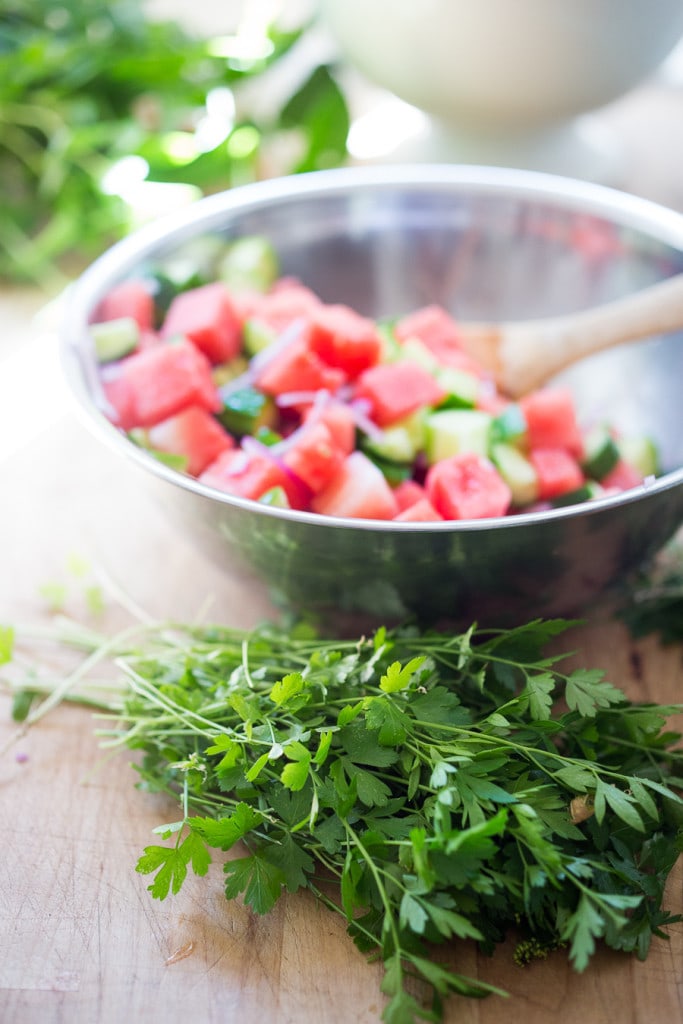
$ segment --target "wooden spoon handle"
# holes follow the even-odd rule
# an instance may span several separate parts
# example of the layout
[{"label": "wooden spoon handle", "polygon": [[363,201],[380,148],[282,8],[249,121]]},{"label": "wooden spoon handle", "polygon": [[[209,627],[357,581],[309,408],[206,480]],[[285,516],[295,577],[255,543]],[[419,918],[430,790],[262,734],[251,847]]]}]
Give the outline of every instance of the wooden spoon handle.
[{"label": "wooden spoon handle", "polygon": [[640,291],[595,308],[560,317],[505,325],[500,327],[498,362],[501,386],[513,396],[518,396],[544,383],[547,379],[580,359],[622,343],[670,332],[683,327],[683,274],[674,276]]}]

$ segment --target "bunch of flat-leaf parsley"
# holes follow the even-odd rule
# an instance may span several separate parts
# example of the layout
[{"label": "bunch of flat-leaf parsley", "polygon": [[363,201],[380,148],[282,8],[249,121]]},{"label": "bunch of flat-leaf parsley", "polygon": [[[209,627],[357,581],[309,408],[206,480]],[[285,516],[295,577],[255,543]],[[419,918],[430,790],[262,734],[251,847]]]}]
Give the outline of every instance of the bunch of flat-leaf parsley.
[{"label": "bunch of flat-leaf parsley", "polygon": [[164,842],[146,848],[136,868],[151,877],[150,893],[159,900],[179,891],[189,870],[205,875],[213,850],[232,851],[224,866],[226,898],[241,897],[257,913],[268,913],[283,892],[306,888],[347,920],[349,933],[361,951],[384,961],[385,1022],[440,1021],[443,1001],[451,992],[480,997],[498,989],[450,970],[434,953],[438,944],[469,938],[489,953],[513,929],[520,935],[519,960],[564,944],[577,972],[586,968],[598,941],[645,958],[653,935],[677,919],[662,907],[665,882],[683,846],[680,736],[666,729],[667,718],[678,708],[631,703],[596,670],[560,671],[561,657],[543,654],[549,640],[568,626],[563,621],[536,621],[509,631],[472,630],[457,634],[402,628],[354,641],[327,641],[302,630],[286,633],[270,626],[248,633],[220,628],[150,628],[116,660],[125,680],[122,702],[103,731],[103,742],[139,751],[140,788],[177,794],[182,810],[179,820],[156,829]]}]

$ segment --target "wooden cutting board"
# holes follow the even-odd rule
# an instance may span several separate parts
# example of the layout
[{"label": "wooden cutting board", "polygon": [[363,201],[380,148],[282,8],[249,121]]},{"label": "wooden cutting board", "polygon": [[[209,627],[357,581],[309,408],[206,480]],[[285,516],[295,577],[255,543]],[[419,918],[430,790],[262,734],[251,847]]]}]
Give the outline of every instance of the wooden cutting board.
[{"label": "wooden cutting board", "polygon": [[[222,895],[221,864],[216,860],[206,878],[190,880],[181,894],[163,903],[152,900],[134,866],[154,827],[177,816],[171,801],[137,792],[127,754],[107,759],[94,732],[99,724],[88,710],[63,705],[0,757],[0,1020],[5,1024],[113,1024],[129,1021],[261,1024],[264,1019],[282,1024],[375,1024],[382,1014],[381,967],[366,962],[345,934],[344,922],[305,895],[286,896],[271,915],[262,919]],[[158,506],[140,490],[140,479],[100,448],[68,410],[0,463],[1,621],[37,623],[46,617],[39,591],[44,584],[68,580],[67,561],[75,554],[101,566],[132,599],[155,617],[193,618],[211,597],[210,617],[246,627],[273,614],[268,602],[249,578],[219,572],[170,527]],[[520,969],[512,960],[512,941],[489,960],[465,943],[444,952],[456,968],[505,988],[511,996],[474,1002],[454,997],[448,1004],[445,1023],[572,1024],[666,1024],[683,1019],[683,925],[675,925],[667,942],[655,940],[647,962],[602,950],[582,977],[573,973],[562,950],[532,966]],[[611,679],[637,697],[665,702],[683,700],[683,668],[679,651],[664,651],[653,640],[633,645],[620,626],[595,620],[567,639],[579,662],[606,669]],[[683,913],[683,872],[680,864],[669,885],[669,908]],[[0,737],[12,733],[7,699],[0,700]],[[114,628],[127,618],[113,607],[104,618],[102,628]],[[76,588],[67,606],[77,615],[83,608]]]}]

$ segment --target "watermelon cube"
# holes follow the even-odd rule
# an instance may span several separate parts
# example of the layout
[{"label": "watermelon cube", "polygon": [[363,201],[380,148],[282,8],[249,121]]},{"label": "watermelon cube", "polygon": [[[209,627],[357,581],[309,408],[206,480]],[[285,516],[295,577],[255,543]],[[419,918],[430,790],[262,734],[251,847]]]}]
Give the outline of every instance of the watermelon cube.
[{"label": "watermelon cube", "polygon": [[108,368],[102,375],[102,385],[105,397],[111,408],[110,418],[125,431],[136,427],[150,427],[174,415],[191,405],[197,405],[216,413],[222,404],[212,378],[210,363],[189,340],[172,344],[159,344],[135,353]]},{"label": "watermelon cube", "polygon": [[478,519],[506,515],[511,504],[511,491],[494,466],[487,458],[472,452],[465,452],[442,460],[428,469],[425,481],[425,488],[427,496],[438,513],[445,519]]},{"label": "watermelon cube", "polygon": [[380,469],[362,451],[355,451],[344,459],[341,465],[326,487],[311,499],[311,509],[319,514],[342,517],[392,520],[399,510],[391,488]]},{"label": "watermelon cube", "polygon": [[581,486],[584,481],[584,474],[577,460],[564,448],[539,447],[531,450],[529,454],[529,459],[535,471],[537,480],[537,496],[540,501],[550,499],[572,491]]},{"label": "watermelon cube", "polygon": [[148,434],[149,441],[153,448],[163,452],[183,456],[187,461],[187,472],[193,476],[197,476],[225,450],[234,447],[234,439],[212,414],[199,405],[190,407],[150,428]]},{"label": "watermelon cube", "polygon": [[436,510],[428,498],[424,497],[410,505],[394,517],[395,521],[410,522],[418,522],[441,521],[443,518]]},{"label": "watermelon cube", "polygon": [[522,397],[518,403],[527,424],[527,441],[529,448],[563,448],[578,458],[582,455],[583,445],[582,436],[577,420],[575,406],[572,394],[568,389],[547,387],[536,390]]},{"label": "watermelon cube", "polygon": [[330,366],[324,362],[316,352],[311,349],[308,332],[304,329],[302,333],[292,338],[291,342],[278,350],[276,354],[264,363],[256,376],[255,383],[264,392],[275,396],[293,392],[315,392],[320,390],[335,391],[346,381],[346,375],[341,369]]},{"label": "watermelon cube", "polygon": [[286,444],[287,446],[281,457],[281,461],[296,477],[304,482],[312,493],[316,493],[329,483],[340,467],[346,454],[336,446],[332,432],[325,422],[318,420],[312,420],[299,428]]},{"label": "watermelon cube", "polygon": [[306,507],[309,498],[300,482],[295,480],[279,460],[266,450],[247,450],[240,448],[224,450],[198,477],[201,482],[237,497],[259,501],[264,495],[276,490],[282,490],[287,497],[290,507],[300,509]]},{"label": "watermelon cube", "polygon": [[374,321],[363,316],[347,306],[339,304],[321,304],[310,314],[310,343],[312,350],[318,354],[322,360],[332,366],[341,368],[350,379],[354,379],[362,372],[378,362],[381,354],[382,342]]},{"label": "watermelon cube", "polygon": [[138,279],[130,279],[115,286],[102,298],[95,312],[94,322],[98,323],[130,317],[136,321],[141,331],[152,330],[154,326],[155,310],[154,298],[149,287],[145,281]]},{"label": "watermelon cube", "polygon": [[381,427],[389,426],[423,407],[432,407],[440,403],[446,396],[447,392],[430,373],[418,364],[409,360],[390,363],[383,363],[370,368],[359,376],[356,387],[356,396],[367,400],[370,405],[372,419]]},{"label": "watermelon cube", "polygon": [[161,329],[161,336],[166,339],[178,336],[184,336],[196,345],[213,364],[229,362],[240,352],[241,346],[242,323],[237,309],[225,285],[221,282],[213,282],[180,293],[173,298]]}]

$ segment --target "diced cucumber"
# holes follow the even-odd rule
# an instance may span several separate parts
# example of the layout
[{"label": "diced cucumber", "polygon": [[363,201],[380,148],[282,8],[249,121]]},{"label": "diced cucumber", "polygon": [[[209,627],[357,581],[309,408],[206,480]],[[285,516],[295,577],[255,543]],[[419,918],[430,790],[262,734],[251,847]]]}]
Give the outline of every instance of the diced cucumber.
[{"label": "diced cucumber", "polygon": [[563,494],[557,496],[551,500],[550,504],[557,508],[588,501],[601,496],[604,492],[604,490],[599,482],[593,480],[589,480],[577,488]]},{"label": "diced cucumber", "polygon": [[291,507],[285,491],[281,486],[276,486],[263,493],[257,501],[262,504],[274,507],[287,509]]},{"label": "diced cucumber", "polygon": [[225,241],[216,235],[202,235],[189,241],[171,255],[160,267],[160,275],[174,284],[176,291],[184,291],[215,280],[216,276],[216,268],[225,251]]},{"label": "diced cucumber", "polygon": [[516,403],[510,403],[497,415],[493,419],[491,425],[491,444],[502,443],[508,443],[522,446],[527,436],[527,423],[522,408]]},{"label": "diced cucumber", "polygon": [[367,451],[366,453],[371,462],[381,471],[390,485],[395,486],[411,477],[412,473],[412,464],[393,460],[382,456],[372,451]]},{"label": "diced cucumber", "polygon": [[[418,365],[432,375],[449,394],[442,404],[443,408],[472,408],[476,403],[480,387],[479,379],[475,375],[460,369],[442,365],[432,351],[418,338],[409,337],[392,353],[395,360],[408,360]],[[390,351],[388,358],[392,358]]]},{"label": "diced cucumber", "polygon": [[248,368],[248,360],[243,357],[237,357],[229,362],[218,364],[212,368],[212,378],[216,386],[220,387],[235,379],[244,373]]},{"label": "diced cucumber", "polygon": [[142,428],[135,428],[127,432],[127,437],[135,444],[139,447],[144,449],[158,461],[178,472],[186,473],[188,465],[188,460],[187,456],[163,451],[154,447],[150,442],[148,431]]},{"label": "diced cucumber", "polygon": [[480,389],[480,381],[474,374],[452,367],[441,367],[435,372],[435,376],[440,385],[448,392],[448,396],[441,404],[441,408],[474,408]]},{"label": "diced cucumber", "polygon": [[275,339],[276,335],[275,331],[266,324],[256,318],[249,318],[245,320],[243,327],[243,345],[245,353],[249,356],[253,356],[268,347]]},{"label": "diced cucumber", "polygon": [[263,425],[258,427],[257,427],[253,434],[254,438],[269,447],[279,443],[283,438],[280,433],[268,426]]},{"label": "diced cucumber", "polygon": [[602,480],[619,462],[620,454],[617,444],[607,428],[602,426],[594,426],[586,435],[584,441],[584,455],[581,461],[581,465],[586,475],[595,480]]},{"label": "diced cucumber", "polygon": [[122,317],[112,320],[92,324],[90,330],[98,363],[105,363],[120,359],[134,351],[140,341],[140,329],[136,320],[132,317]]},{"label": "diced cucumber", "polygon": [[491,415],[481,410],[459,409],[446,409],[428,414],[425,423],[425,451],[428,463],[433,464],[441,460],[463,452],[473,452],[484,456],[488,455],[491,423],[492,419]]},{"label": "diced cucumber", "polygon": [[381,346],[380,362],[392,362],[400,356],[401,350],[401,346],[396,337],[394,331],[395,319],[380,319],[376,321],[376,328],[381,340]]},{"label": "diced cucumber", "polygon": [[154,275],[150,282],[151,290],[154,298],[155,318],[155,327],[160,328],[171,303],[177,294],[182,290],[175,281],[171,280],[166,274],[159,272]]},{"label": "diced cucumber", "polygon": [[223,396],[224,406],[217,416],[228,431],[238,436],[251,435],[264,426],[273,427],[277,419],[277,411],[272,398],[255,388],[248,386],[226,392]]},{"label": "diced cucumber", "polygon": [[363,438],[362,447],[367,453],[395,463],[412,463],[418,453],[423,447],[425,443],[425,416],[421,410],[401,420],[382,431],[380,435]]},{"label": "diced cucumber", "polygon": [[218,267],[218,275],[228,287],[237,291],[244,290],[266,291],[277,278],[279,270],[278,258],[272,243],[265,237],[258,235],[250,235],[238,239],[230,244]]},{"label": "diced cucumber", "polygon": [[538,496],[538,477],[532,462],[513,444],[501,442],[491,446],[491,458],[503,479],[509,485],[512,495],[512,504],[519,507],[527,505],[537,500]]},{"label": "diced cucumber", "polygon": [[641,473],[643,477],[656,476],[661,472],[659,453],[656,445],[652,439],[644,436],[638,437],[621,437],[617,442],[617,446],[620,457],[633,466]]},{"label": "diced cucumber", "polygon": [[417,364],[429,372],[436,374],[439,368],[439,363],[432,351],[417,337],[410,337],[401,343],[396,358],[400,360],[409,360]]}]

